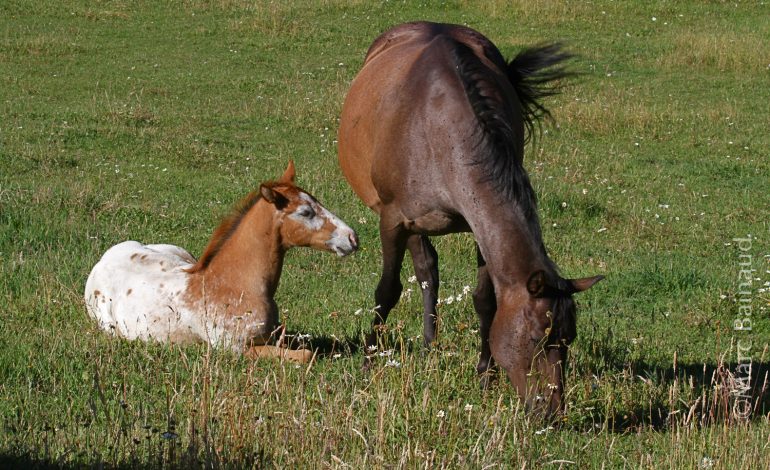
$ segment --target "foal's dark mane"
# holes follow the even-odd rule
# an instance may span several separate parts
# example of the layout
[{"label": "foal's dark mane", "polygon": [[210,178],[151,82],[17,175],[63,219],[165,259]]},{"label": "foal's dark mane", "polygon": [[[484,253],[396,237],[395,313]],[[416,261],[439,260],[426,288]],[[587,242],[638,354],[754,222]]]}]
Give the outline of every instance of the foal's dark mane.
[{"label": "foal's dark mane", "polygon": [[206,248],[197,263],[187,270],[188,273],[193,273],[201,271],[207,268],[213,259],[219,252],[225,243],[234,233],[247,213],[261,198],[260,190],[256,190],[251,192],[237,203],[229,216],[225,217],[213,234]]}]

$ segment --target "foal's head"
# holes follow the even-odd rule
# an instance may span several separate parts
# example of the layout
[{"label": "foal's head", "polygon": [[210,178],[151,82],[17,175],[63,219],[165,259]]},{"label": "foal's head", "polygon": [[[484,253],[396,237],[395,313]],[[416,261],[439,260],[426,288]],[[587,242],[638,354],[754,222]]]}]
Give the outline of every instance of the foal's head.
[{"label": "foal's head", "polygon": [[576,309],[572,295],[587,289],[604,277],[600,276],[571,280],[539,270],[530,275],[525,286],[521,287],[510,302],[498,309],[490,334],[492,348],[495,359],[505,370],[511,382],[525,400],[528,409],[550,415],[562,409],[563,388],[568,346],[576,336]]},{"label": "foal's head", "polygon": [[341,220],[323,206],[311,195],[294,184],[295,173],[294,164],[290,161],[282,177],[277,181],[262,184],[260,188],[261,196],[276,208],[279,221],[282,247],[286,249],[295,246],[306,246],[325,251],[330,251],[342,256],[350,254],[358,248],[358,241],[355,232]]}]

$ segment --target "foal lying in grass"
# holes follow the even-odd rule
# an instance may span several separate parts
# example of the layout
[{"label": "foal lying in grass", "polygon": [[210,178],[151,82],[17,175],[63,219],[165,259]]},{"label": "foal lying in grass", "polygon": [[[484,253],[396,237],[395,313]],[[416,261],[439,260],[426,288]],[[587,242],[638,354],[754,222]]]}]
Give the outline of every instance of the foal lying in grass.
[{"label": "foal lying in grass", "polygon": [[302,362],[308,361],[313,356],[309,350],[292,350],[267,344],[279,326],[278,308],[274,300],[286,251],[293,246],[307,246],[345,256],[357,250],[357,238],[354,231],[306,192],[294,185],[295,166],[291,161],[280,180],[266,183],[243,199],[231,215],[219,225],[200,259],[196,261],[185,249],[171,245],[143,245],[135,241],[127,241],[111,247],[93,268],[86,283],[85,298],[88,313],[99,322],[100,328],[128,339],[152,340],[182,344],[208,342],[217,347],[228,347],[249,357],[280,357]]}]

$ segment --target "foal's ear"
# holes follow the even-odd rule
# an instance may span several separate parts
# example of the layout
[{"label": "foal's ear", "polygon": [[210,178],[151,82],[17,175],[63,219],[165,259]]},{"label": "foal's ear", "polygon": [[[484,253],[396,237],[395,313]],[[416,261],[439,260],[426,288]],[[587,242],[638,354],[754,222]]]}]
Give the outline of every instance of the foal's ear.
[{"label": "foal's ear", "polygon": [[584,291],[590,288],[595,284],[605,278],[603,275],[598,275],[596,276],[577,279],[573,279],[567,280],[571,286],[571,293],[575,293]]},{"label": "foal's ear", "polygon": [[529,278],[527,282],[527,289],[531,296],[536,297],[541,297],[545,291],[547,283],[544,271],[540,270],[534,272]]},{"label": "foal's ear", "polygon": [[293,160],[289,160],[288,165],[286,169],[280,179],[279,182],[285,183],[289,183],[294,184],[295,176],[295,166]]},{"label": "foal's ear", "polygon": [[262,184],[260,187],[260,192],[262,197],[268,202],[276,206],[280,210],[288,205],[288,199],[283,195],[272,187]]}]

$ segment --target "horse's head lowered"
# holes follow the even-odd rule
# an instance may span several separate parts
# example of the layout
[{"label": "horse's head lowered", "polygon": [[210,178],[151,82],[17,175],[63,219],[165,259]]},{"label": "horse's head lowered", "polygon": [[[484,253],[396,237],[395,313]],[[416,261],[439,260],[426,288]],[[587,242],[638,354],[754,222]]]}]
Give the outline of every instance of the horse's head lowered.
[{"label": "horse's head lowered", "polygon": [[355,232],[347,225],[323,206],[311,195],[294,184],[295,173],[294,164],[290,161],[288,166],[281,178],[274,182],[263,183],[260,188],[260,193],[262,197],[276,208],[276,215],[280,221],[280,234],[282,248],[287,249],[294,246],[305,246],[324,251],[331,251],[342,257],[352,253],[358,248],[358,240]]},{"label": "horse's head lowered", "polygon": [[528,408],[535,411],[542,411],[549,415],[560,410],[562,406],[563,386],[568,346],[576,335],[576,310],[572,294],[588,289],[604,277],[600,276],[571,280],[562,278],[557,274],[537,270],[529,276],[525,286],[515,289],[513,294],[501,299],[490,334],[490,343],[495,359],[505,370],[511,382],[525,400]]}]

